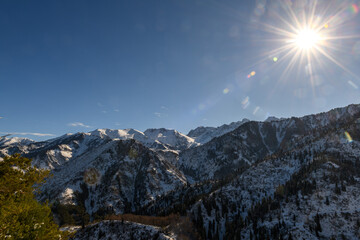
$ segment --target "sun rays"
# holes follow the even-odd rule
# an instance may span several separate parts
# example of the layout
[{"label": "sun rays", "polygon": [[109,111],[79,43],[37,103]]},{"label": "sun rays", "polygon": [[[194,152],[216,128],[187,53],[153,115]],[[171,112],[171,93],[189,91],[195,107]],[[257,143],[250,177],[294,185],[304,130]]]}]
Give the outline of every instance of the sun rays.
[{"label": "sun rays", "polygon": [[311,85],[313,82],[312,76],[315,70],[314,66],[325,66],[325,60],[331,62],[353,76],[357,78],[347,67],[343,65],[336,56],[337,52],[341,52],[343,47],[341,41],[346,40],[359,38],[359,35],[344,33],[345,23],[349,15],[359,13],[359,8],[357,4],[349,4],[348,0],[341,3],[333,1],[315,1],[307,1],[308,4],[299,4],[300,1],[283,1],[280,5],[281,11],[272,10],[271,15],[275,20],[275,23],[267,23],[263,24],[264,30],[272,36],[267,41],[273,42],[276,47],[265,54],[268,56],[273,56],[286,66],[281,78],[283,80],[287,78],[289,73],[294,73],[292,72],[296,66],[301,73],[301,67],[306,65],[306,71],[310,78]]}]

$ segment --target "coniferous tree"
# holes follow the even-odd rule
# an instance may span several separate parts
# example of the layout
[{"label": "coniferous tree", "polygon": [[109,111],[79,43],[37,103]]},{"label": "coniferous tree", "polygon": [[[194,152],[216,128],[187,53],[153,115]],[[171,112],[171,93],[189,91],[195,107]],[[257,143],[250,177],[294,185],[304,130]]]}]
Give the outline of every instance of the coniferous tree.
[{"label": "coniferous tree", "polygon": [[327,205],[329,205],[329,197],[327,195],[325,203]]},{"label": "coniferous tree", "polygon": [[339,195],[341,194],[341,189],[339,187],[337,182],[336,181],[335,188],[335,193]]},{"label": "coniferous tree", "polygon": [[293,240],[292,235],[293,234],[289,233],[288,240]]},{"label": "coniferous tree", "polygon": [[40,170],[31,166],[31,160],[17,154],[9,157],[5,157],[0,163],[0,239],[60,239],[66,238],[66,234],[59,231],[58,226],[54,223],[52,214],[50,208],[47,204],[40,204],[35,198],[35,193],[49,172],[44,170]]},{"label": "coniferous tree", "polygon": [[322,228],[320,222],[320,217],[318,213],[315,215],[315,222],[316,226],[315,228],[316,234],[319,238],[319,234],[317,233],[322,232]]}]

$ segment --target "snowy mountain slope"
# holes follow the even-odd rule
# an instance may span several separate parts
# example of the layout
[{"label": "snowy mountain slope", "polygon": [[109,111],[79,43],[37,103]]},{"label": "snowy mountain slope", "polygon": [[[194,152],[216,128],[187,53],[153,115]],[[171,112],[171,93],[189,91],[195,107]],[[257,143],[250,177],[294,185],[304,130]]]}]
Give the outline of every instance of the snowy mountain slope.
[{"label": "snowy mountain slope", "polygon": [[122,140],[133,139],[141,143],[150,148],[167,150],[172,151],[177,151],[196,146],[199,145],[193,139],[174,130],[162,129],[148,129],[143,133],[137,130],[131,129],[120,130],[104,129],[100,129],[87,133],[66,134],[60,137],[43,142],[36,142],[30,139],[18,138],[5,138],[0,140],[0,155],[10,155],[14,153],[20,153],[25,156],[33,159],[33,164],[38,167],[53,169],[81,155],[110,141],[120,139]]},{"label": "snowy mountain slope", "polygon": [[221,136],[227,133],[232,131],[237,128],[241,125],[249,121],[248,119],[243,119],[242,121],[234,122],[217,127],[205,127],[201,126],[194,129],[190,131],[187,135],[188,136],[194,139],[197,143],[202,144],[206,143],[213,139],[213,138]]},{"label": "snowy mountain slope", "polygon": [[[293,195],[288,197],[287,201],[282,200],[279,210],[270,211],[265,217],[263,223],[259,223],[259,226],[263,226],[269,229],[273,229],[278,222],[275,216],[280,214],[283,224],[283,231],[289,232],[294,239],[304,238],[309,239],[360,239],[360,219],[359,215],[360,211],[359,205],[360,197],[360,179],[356,178],[352,179],[351,177],[342,181],[339,172],[343,171],[347,164],[340,163],[333,159],[317,166],[314,170],[309,172],[305,181],[317,183],[311,194],[304,194],[300,191]],[[339,176],[339,179],[332,177]]]},{"label": "snowy mountain slope", "polygon": [[144,133],[147,137],[153,141],[159,141],[159,142],[172,147],[175,149],[183,150],[188,148],[197,146],[200,144],[194,141],[194,139],[183,134],[175,130],[170,130],[163,128],[159,128],[161,129],[147,129]]},{"label": "snowy mountain slope", "polygon": [[300,118],[292,118],[267,122],[246,122],[233,131],[216,138],[196,148],[187,149],[181,152],[177,167],[183,171],[189,178],[198,181],[215,178],[221,178],[241,167],[250,166],[260,159],[281,149],[285,150],[293,147],[290,143],[300,137],[311,134],[316,129],[323,129],[333,125],[335,127],[342,123],[350,121],[354,121],[360,117],[360,105],[351,105],[345,108],[334,109],[328,112],[315,115],[311,115]]},{"label": "snowy mountain slope", "polygon": [[88,213],[93,213],[102,208],[112,209],[115,213],[134,211],[150,201],[181,185],[186,183],[185,177],[173,165],[162,158],[159,158],[156,152],[131,139],[126,141],[120,140],[114,140],[93,149],[78,157],[72,159],[72,161],[65,163],[52,171],[53,177],[49,178],[42,189],[42,199],[59,199],[61,203],[68,204],[79,204],[75,191],[83,192],[86,196],[84,204]]},{"label": "snowy mountain slope", "polygon": [[0,146],[3,147],[4,147],[16,144],[21,145],[28,145],[35,142],[36,141],[30,140],[32,139],[24,138],[14,137],[10,138],[4,137],[5,138],[0,138]]},{"label": "snowy mountain slope", "polygon": [[4,138],[0,138],[0,159],[2,159],[1,156],[10,155],[21,152],[21,153],[25,153],[30,151],[33,147],[32,145],[36,142],[32,140],[27,138],[11,137],[13,138],[2,137]]},{"label": "snowy mountain slope", "polygon": [[122,140],[133,139],[149,147],[156,146],[154,143],[163,144],[172,148],[187,148],[192,146],[195,144],[193,139],[175,130],[168,129],[162,128],[157,129],[148,129],[144,132],[139,131],[135,129],[97,129],[86,134],[90,136],[96,136],[102,139],[110,138],[111,139],[118,139]]},{"label": "snowy mountain slope", "polygon": [[85,229],[78,230],[74,236],[73,240],[102,240],[115,239],[132,240],[130,239],[146,240],[150,239],[157,240],[170,240],[175,239],[162,233],[161,229],[153,226],[135,223],[124,221],[125,222],[117,221],[104,221],[87,226]]},{"label": "snowy mountain slope", "polygon": [[[193,149],[189,149],[181,153],[178,165],[183,171],[195,180],[200,180],[223,177],[230,172],[235,170],[243,166],[250,166],[260,159],[278,150],[283,142],[287,142],[293,135],[304,135],[303,125],[294,123],[291,127],[287,126],[283,126],[278,123],[266,122],[248,122],[231,132],[216,138],[201,146]],[[287,122],[282,125],[290,125]]]},{"label": "snowy mountain slope", "polygon": [[[79,156],[86,152],[103,144],[104,144],[112,139],[100,139],[99,137],[84,133],[78,133],[74,134],[66,134],[60,137],[41,142],[37,142],[30,140],[25,140],[25,143],[12,140],[6,141],[7,145],[0,143],[0,155],[10,155],[15,153],[19,153],[29,158],[33,159],[33,165],[42,168],[53,169],[56,167],[61,165],[75,157]],[[18,138],[9,138],[13,140]]]},{"label": "snowy mountain slope", "polygon": [[33,150],[28,152],[25,156],[33,159],[33,164],[38,167],[43,168],[48,168],[53,169],[64,164],[69,161],[104,145],[111,141],[110,137],[102,139],[96,136],[86,133],[77,133],[75,134],[67,134],[55,139],[48,141],[41,146]]},{"label": "snowy mountain slope", "polygon": [[[250,238],[250,234],[259,238],[265,238],[268,236],[272,239],[287,239],[291,237],[294,239],[358,239],[360,235],[359,226],[360,226],[358,201],[359,202],[360,183],[359,178],[360,170],[355,170],[349,171],[349,167],[355,163],[350,161],[341,162],[332,156],[324,156],[318,157],[310,164],[303,166],[286,181],[286,183],[278,186],[271,196],[264,196],[252,202],[245,212],[231,217],[234,220],[242,216],[243,221],[249,222],[243,225],[241,231],[236,231],[244,238]],[[233,236],[234,232],[227,230],[225,234],[225,239]],[[252,192],[252,196],[256,196],[258,192]],[[359,162],[355,165],[360,166]],[[264,190],[269,193],[266,188]]]},{"label": "snowy mountain slope", "polygon": [[180,150],[198,145],[193,139],[175,130],[171,130],[163,128],[158,129],[148,129],[144,132],[139,131],[134,129],[116,130],[108,129],[98,129],[89,133],[92,135],[98,136],[102,138],[108,137],[112,139],[120,139],[124,140],[128,139],[132,139],[136,140],[149,147],[155,148],[166,149]]},{"label": "snowy mountain slope", "polygon": [[[360,166],[358,157],[360,152],[360,143],[358,137],[351,142],[346,138],[344,132],[354,135],[360,130],[357,114],[347,117],[335,125],[331,124],[321,128],[314,129],[312,133],[289,141],[287,145],[283,144],[287,151],[283,148],[259,161],[222,188],[208,195],[191,208],[197,222],[201,222],[207,237],[216,235],[221,239],[231,239],[237,236],[246,239],[256,236],[261,239],[268,236],[272,239],[278,239],[280,236],[287,240],[290,231],[297,240],[300,236],[308,239],[317,239],[320,234],[325,240],[333,236],[340,239],[341,231],[347,239],[357,239],[358,233],[356,226],[358,209],[357,205],[358,195],[353,193],[360,191],[359,184],[360,171],[352,166]],[[341,215],[335,221],[334,214],[327,215],[329,208],[326,204],[322,204],[327,196],[334,201],[333,207],[342,207]],[[314,217],[317,212],[327,225],[325,232],[316,233],[314,225]],[[341,199],[330,192],[334,192],[336,181],[338,186],[342,185],[351,189],[351,193],[347,191]],[[299,206],[296,211],[289,201]],[[297,220],[291,219],[295,216],[303,216]],[[331,169],[330,173],[325,171],[322,169]],[[298,195],[303,201],[294,197]],[[346,222],[346,226],[338,227]]]}]

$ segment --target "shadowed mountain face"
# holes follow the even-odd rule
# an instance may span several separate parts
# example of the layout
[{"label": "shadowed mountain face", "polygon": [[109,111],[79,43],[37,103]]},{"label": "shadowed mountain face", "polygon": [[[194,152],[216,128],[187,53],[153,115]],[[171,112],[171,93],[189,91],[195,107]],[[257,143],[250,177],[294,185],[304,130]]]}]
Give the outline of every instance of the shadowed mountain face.
[{"label": "shadowed mountain face", "polygon": [[[286,126],[282,142],[278,141],[278,150],[260,159],[246,170],[235,176],[219,188],[193,205],[192,212],[197,223],[201,222],[202,230],[207,231],[206,236],[218,234],[220,239],[232,239],[238,237],[242,239],[248,239],[255,235],[259,238],[286,239],[291,236],[295,239],[331,239],[356,239],[360,237],[357,218],[358,208],[356,203],[360,200],[358,193],[360,189],[360,162],[358,157],[360,153],[359,135],[355,133],[360,131],[358,106],[351,106],[345,109],[340,109],[323,114],[314,115],[298,119],[295,118],[277,122],[277,124]],[[224,226],[219,229],[205,226],[214,226]]]},{"label": "shadowed mountain face", "polygon": [[[337,205],[341,205],[350,214],[348,220],[341,216],[337,221],[349,222],[349,228],[355,226],[357,208],[352,203],[360,200],[355,196],[346,196],[359,190],[360,173],[356,170],[360,153],[359,135],[360,129],[360,105],[351,105],[324,113],[295,118],[258,122],[246,120],[217,128],[201,127],[189,132],[188,137],[174,130],[160,129],[150,129],[143,133],[134,129],[122,130],[99,129],[89,133],[68,134],[61,137],[43,142],[14,138],[5,138],[0,140],[0,153],[4,155],[18,152],[33,159],[33,164],[39,167],[51,169],[52,175],[43,187],[40,199],[48,199],[65,204],[82,204],[90,215],[102,209],[115,213],[127,212],[153,214],[185,213],[190,212],[200,234],[205,232],[205,237],[217,235],[221,240],[236,237],[248,238],[252,235],[268,234],[273,231],[272,239],[281,236],[287,238],[290,230],[299,237],[302,233],[310,239],[320,234],[314,230],[319,217],[308,212],[314,207],[330,227],[322,234],[326,239],[335,234],[331,227],[336,228],[330,217]],[[333,190],[342,185],[352,191],[343,191],[341,199]],[[305,217],[307,213],[311,220],[294,220],[292,215]],[[334,201],[328,204],[318,204],[327,198]],[[286,222],[280,226],[275,224],[275,220]],[[353,232],[348,237],[355,237],[357,233]],[[350,199],[347,205],[342,199]],[[260,210],[263,203],[266,210]],[[279,213],[280,209],[286,209]],[[261,218],[263,222],[257,222]]]},{"label": "shadowed mountain face", "polygon": [[180,159],[177,165],[187,176],[196,181],[201,181],[201,180],[226,177],[226,175],[235,171],[239,168],[252,165],[266,156],[281,150],[285,151],[290,149],[296,147],[296,139],[307,135],[311,135],[313,131],[333,127],[353,121],[360,117],[360,110],[358,105],[352,105],[346,108],[333,110],[329,112],[298,118],[293,118],[268,122],[248,122],[243,124],[234,130],[228,133],[213,139],[209,142],[196,148],[189,149],[180,153]]},{"label": "shadowed mountain face", "polygon": [[76,204],[77,199],[74,191],[86,192],[86,197],[84,200],[84,204],[89,213],[94,212],[101,208],[110,208],[117,212],[132,212],[157,197],[187,182],[182,173],[175,168],[172,164],[164,160],[155,152],[133,140],[115,140],[106,143],[96,148],[91,150],[53,170],[53,177],[49,179],[42,189],[42,198],[55,199],[59,198],[62,203]]},{"label": "shadowed mountain face", "polygon": [[225,134],[232,131],[240,126],[245,123],[250,121],[247,119],[243,119],[242,121],[234,122],[229,124],[225,124],[219,127],[204,127],[202,126],[192,130],[188,133],[188,136],[192,138],[197,142],[202,144],[206,143],[210,141],[214,138]]}]

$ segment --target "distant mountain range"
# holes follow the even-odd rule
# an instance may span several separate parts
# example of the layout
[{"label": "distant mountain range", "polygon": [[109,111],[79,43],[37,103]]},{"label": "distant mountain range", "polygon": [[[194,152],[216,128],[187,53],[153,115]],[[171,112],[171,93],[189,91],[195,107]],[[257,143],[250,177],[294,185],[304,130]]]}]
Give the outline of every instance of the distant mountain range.
[{"label": "distant mountain range", "polygon": [[[106,215],[127,213],[152,216],[176,213],[189,217],[196,233],[192,238],[213,239],[334,239],[360,239],[360,233],[360,134],[360,105],[351,105],[326,112],[298,118],[294,117],[284,119],[270,118],[263,122],[245,120],[218,127],[198,127],[185,135],[175,130],[163,129],[149,129],[143,132],[133,129],[118,130],[100,129],[87,133],[68,134],[41,143],[22,138],[0,138],[0,152],[1,156],[18,153],[33,159],[33,163],[36,167],[51,169],[52,177],[43,185],[40,200],[48,199],[59,206],[81,206],[92,219]],[[103,239],[107,239],[115,228],[109,227],[109,221],[97,225],[90,225],[89,230],[101,227],[108,229]],[[180,238],[172,231],[163,234],[157,233],[158,239]],[[152,231],[150,235],[158,231],[144,227],[141,231]],[[77,237],[84,240],[81,236],[83,230],[79,230]]]}]

